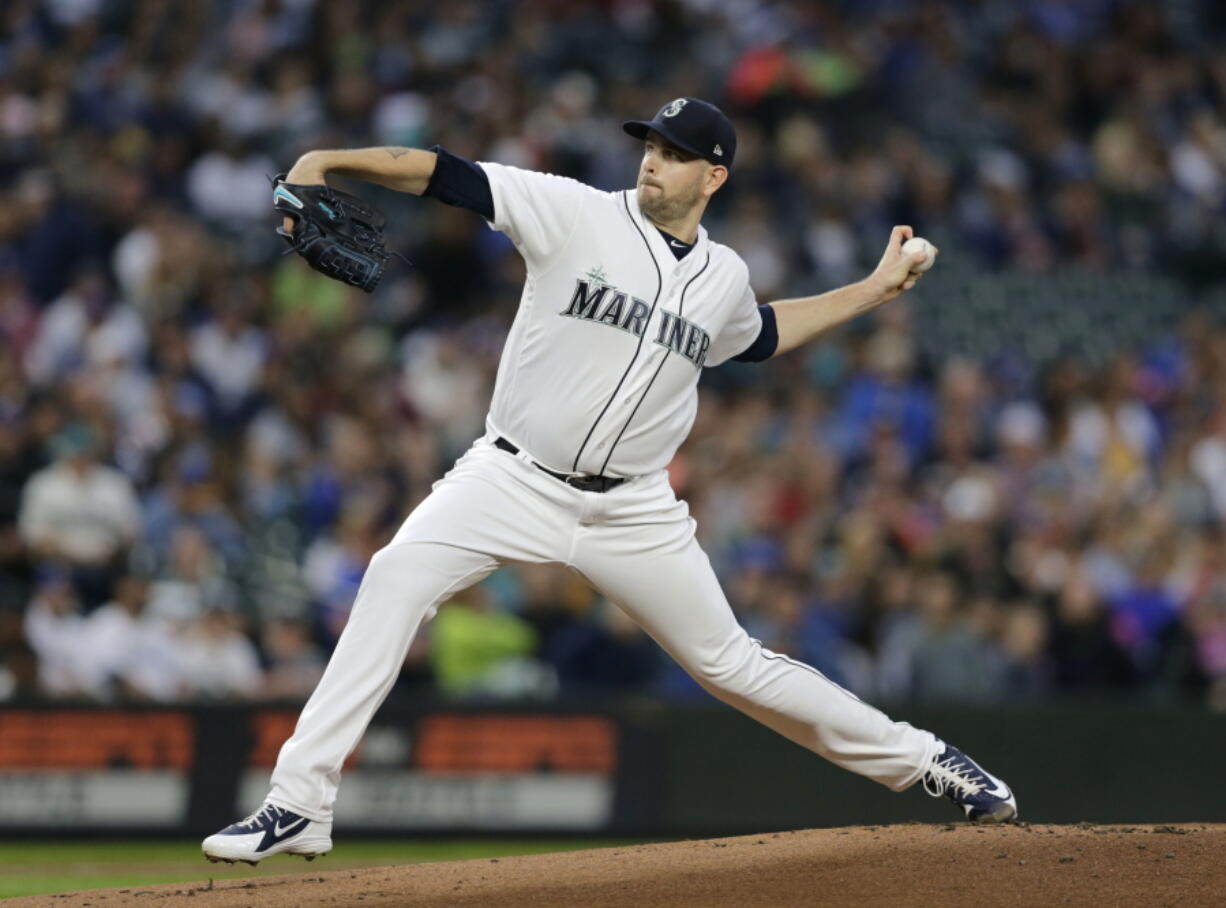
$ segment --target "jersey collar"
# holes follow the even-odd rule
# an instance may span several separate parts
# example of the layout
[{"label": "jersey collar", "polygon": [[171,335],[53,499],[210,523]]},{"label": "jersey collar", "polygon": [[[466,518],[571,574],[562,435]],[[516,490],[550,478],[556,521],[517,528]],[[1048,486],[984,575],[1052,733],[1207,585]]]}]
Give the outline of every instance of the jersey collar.
[{"label": "jersey collar", "polygon": [[627,206],[646,237],[649,245],[662,271],[670,271],[674,273],[679,270],[688,267],[690,263],[696,261],[701,262],[705,260],[707,251],[708,237],[706,229],[699,223],[697,238],[690,253],[678,261],[669,248],[664,237],[656,227],[641,211],[638,204],[636,191],[632,190],[625,190],[627,197]]}]

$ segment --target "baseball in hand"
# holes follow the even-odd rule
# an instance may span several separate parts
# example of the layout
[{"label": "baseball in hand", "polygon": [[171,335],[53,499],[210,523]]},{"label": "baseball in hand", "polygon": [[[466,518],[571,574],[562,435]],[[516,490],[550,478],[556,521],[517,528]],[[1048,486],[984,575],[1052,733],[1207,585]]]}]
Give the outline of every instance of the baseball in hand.
[{"label": "baseball in hand", "polygon": [[905,241],[901,247],[901,252],[907,256],[921,252],[926,253],[926,258],[918,263],[912,266],[912,272],[923,272],[931,268],[935,260],[935,255],[931,243],[922,237],[914,237]]}]

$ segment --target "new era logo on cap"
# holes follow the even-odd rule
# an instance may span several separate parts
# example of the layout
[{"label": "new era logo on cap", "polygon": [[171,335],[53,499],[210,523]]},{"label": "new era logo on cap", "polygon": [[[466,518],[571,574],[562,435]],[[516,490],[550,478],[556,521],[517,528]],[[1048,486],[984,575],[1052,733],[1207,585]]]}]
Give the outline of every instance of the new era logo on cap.
[{"label": "new era logo on cap", "polygon": [[678,98],[662,106],[651,121],[628,121],[623,124],[624,131],[639,139],[646,139],[649,132],[654,131],[679,148],[713,163],[731,167],[735,155],[736,143],[735,129],[730,121],[715,105],[697,98]]}]

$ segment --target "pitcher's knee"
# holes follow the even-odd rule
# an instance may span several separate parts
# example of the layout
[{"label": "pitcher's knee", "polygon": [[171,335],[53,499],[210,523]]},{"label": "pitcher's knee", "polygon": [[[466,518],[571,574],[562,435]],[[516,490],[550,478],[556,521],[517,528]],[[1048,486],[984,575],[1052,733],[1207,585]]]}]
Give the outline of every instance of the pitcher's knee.
[{"label": "pitcher's knee", "polygon": [[392,546],[388,545],[378,550],[371,558],[363,575],[363,582],[382,579],[386,576],[396,575],[398,568],[398,561],[406,555],[405,546]]},{"label": "pitcher's knee", "polygon": [[442,563],[449,551],[448,547],[419,542],[393,542],[381,548],[371,557],[365,576],[374,575],[381,578],[393,577],[402,582],[417,577],[425,579],[438,575],[443,567]]},{"label": "pitcher's knee", "polygon": [[473,584],[492,571],[494,562],[473,564],[469,558],[454,561],[455,549],[444,545],[426,542],[392,542],[372,555],[362,579],[358,595],[358,603],[367,598],[385,599],[391,597],[410,613],[420,609],[426,621],[433,617],[439,605],[451,595]]},{"label": "pitcher's knee", "polygon": [[699,683],[713,693],[740,696],[747,693],[753,682],[759,651],[747,637],[735,639],[692,662],[686,667]]},{"label": "pitcher's knee", "polygon": [[427,552],[422,551],[423,547],[412,543],[391,544],[379,550],[371,557],[361,582],[362,590],[379,590],[394,594],[408,607],[419,604],[423,607],[436,605],[432,600],[439,590],[440,578],[436,566],[431,564]]}]

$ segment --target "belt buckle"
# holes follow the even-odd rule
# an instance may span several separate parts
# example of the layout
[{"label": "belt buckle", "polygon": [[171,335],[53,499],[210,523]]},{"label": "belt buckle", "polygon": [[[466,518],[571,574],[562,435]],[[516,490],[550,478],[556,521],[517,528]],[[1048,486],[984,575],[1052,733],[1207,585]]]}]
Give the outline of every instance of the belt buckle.
[{"label": "belt buckle", "polygon": [[585,474],[585,475],[568,477],[566,481],[575,488],[585,491],[604,493],[619,484],[619,480],[608,476]]}]

